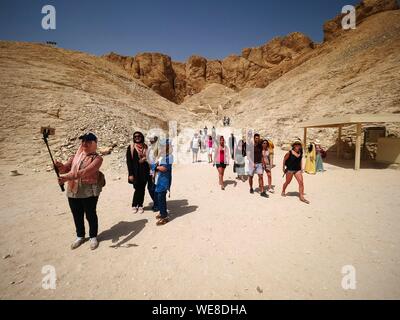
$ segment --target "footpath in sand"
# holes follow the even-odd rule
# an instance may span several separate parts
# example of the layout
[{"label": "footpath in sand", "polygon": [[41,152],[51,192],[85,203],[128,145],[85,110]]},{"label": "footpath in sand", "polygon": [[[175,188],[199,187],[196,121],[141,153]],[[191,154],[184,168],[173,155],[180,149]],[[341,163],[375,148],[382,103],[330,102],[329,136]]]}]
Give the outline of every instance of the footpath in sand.
[{"label": "footpath in sand", "polygon": [[[21,176],[11,177],[8,172],[13,169],[7,165],[1,165],[0,202],[0,254],[0,299],[7,299],[204,299],[257,299],[294,298],[317,299],[400,298],[400,196],[400,171],[388,169],[366,169],[359,172],[326,164],[327,172],[313,176],[305,175],[306,193],[311,205],[302,204],[296,196],[297,185],[295,181],[287,188],[291,196],[284,198],[280,196],[282,177],[280,162],[284,152],[278,152],[273,175],[277,192],[268,199],[249,194],[248,184],[236,181],[230,165],[226,172],[227,186],[225,192],[220,190],[217,183],[217,170],[205,162],[175,166],[172,192],[168,204],[173,220],[165,226],[157,227],[154,213],[148,210],[142,215],[132,214],[130,208],[132,187],[126,183],[126,175],[124,166],[119,171],[110,167],[112,156],[105,158],[104,168],[107,178],[107,183],[98,204],[100,246],[96,251],[90,251],[88,242],[73,252],[69,248],[74,236],[74,226],[65,195],[61,193],[55,184],[54,172],[35,173],[30,170],[20,169]],[[342,268],[345,264],[355,266],[357,289],[345,291],[342,287]],[[46,265],[54,266],[57,276],[57,286],[55,290],[42,289],[42,267]],[[150,203],[146,194],[146,205]]]}]

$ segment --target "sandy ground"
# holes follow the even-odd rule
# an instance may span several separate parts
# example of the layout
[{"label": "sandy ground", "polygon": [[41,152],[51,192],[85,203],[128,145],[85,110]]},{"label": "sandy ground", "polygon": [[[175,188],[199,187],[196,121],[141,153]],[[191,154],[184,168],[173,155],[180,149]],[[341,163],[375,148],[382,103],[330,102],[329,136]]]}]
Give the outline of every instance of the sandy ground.
[{"label": "sandy ground", "polygon": [[[1,237],[0,248],[0,299],[100,299],[104,298],[119,299],[317,299],[400,298],[400,196],[400,171],[389,169],[366,169],[359,172],[326,164],[327,172],[314,176],[305,176],[306,192],[311,205],[300,203],[295,195],[297,184],[293,183],[288,189],[292,196],[283,199],[278,192],[267,199],[248,193],[248,183],[236,182],[231,166],[227,170],[228,185],[224,192],[217,187],[217,170],[206,163],[174,167],[174,180],[169,206],[173,219],[169,224],[157,228],[153,212],[147,211],[141,215],[131,213],[130,206],[132,188],[125,181],[125,168],[116,171],[110,168],[111,158],[106,156],[104,166],[108,181],[99,201],[98,210],[100,225],[100,247],[95,251],[90,251],[88,242],[73,252],[69,246],[74,237],[74,226],[65,196],[55,185],[53,172],[34,173],[31,169],[19,169],[23,176],[9,177],[10,166],[1,165],[0,200]],[[57,274],[57,286],[55,290],[42,289],[42,268],[45,264],[54,266]],[[357,286],[356,290],[344,290],[341,285],[343,275],[340,270],[346,265],[355,266]],[[274,182],[279,192],[283,181],[279,166],[273,170]],[[279,153],[276,158],[280,160],[283,153]],[[146,205],[150,201],[146,194]]]}]

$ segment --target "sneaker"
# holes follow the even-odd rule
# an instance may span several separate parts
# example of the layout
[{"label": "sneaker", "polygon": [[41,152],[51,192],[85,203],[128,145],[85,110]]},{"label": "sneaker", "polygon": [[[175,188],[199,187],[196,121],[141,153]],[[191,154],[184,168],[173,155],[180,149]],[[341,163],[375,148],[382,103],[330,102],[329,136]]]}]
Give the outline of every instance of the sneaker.
[{"label": "sneaker", "polygon": [[268,198],[269,197],[265,191],[260,194],[262,198],[263,197]]},{"label": "sneaker", "polygon": [[144,211],[143,207],[139,207],[138,210],[138,211],[139,214],[143,214],[144,212]]},{"label": "sneaker", "polygon": [[71,250],[73,250],[77,248],[83,244],[85,240],[84,238],[78,237],[71,245]]},{"label": "sneaker", "polygon": [[138,208],[136,207],[132,207],[132,211],[134,215],[135,214],[138,212]]},{"label": "sneaker", "polygon": [[252,187],[250,190],[250,194],[254,194],[254,189]]},{"label": "sneaker", "polygon": [[95,250],[98,246],[99,245],[98,241],[96,237],[92,237],[94,238],[90,238],[90,248],[91,250]]},{"label": "sneaker", "polygon": [[270,188],[268,191],[269,193],[274,194],[275,193],[274,189]]}]

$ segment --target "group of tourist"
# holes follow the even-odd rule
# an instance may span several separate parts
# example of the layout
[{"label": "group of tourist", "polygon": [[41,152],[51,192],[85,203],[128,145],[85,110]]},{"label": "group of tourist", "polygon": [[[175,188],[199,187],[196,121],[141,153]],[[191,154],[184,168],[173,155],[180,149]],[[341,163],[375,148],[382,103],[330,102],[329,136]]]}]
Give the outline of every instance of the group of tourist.
[{"label": "group of tourist", "polygon": [[[208,130],[206,126],[199,134],[195,134],[191,142],[193,161],[197,163],[197,154],[200,148],[208,151],[208,162],[213,164],[218,170],[218,181],[221,189],[225,191],[224,177],[225,171],[230,162],[233,161],[233,170],[237,175],[237,179],[244,181],[248,178],[251,195],[255,193],[253,186],[254,176],[257,174],[260,196],[268,198],[268,193],[274,193],[274,188],[272,184],[272,169],[274,165],[274,145],[270,137],[261,140],[261,134],[249,132],[246,139],[243,137],[238,141],[232,132],[226,144],[224,136],[217,136],[215,127],[212,128],[211,135],[207,135]],[[60,174],[59,181],[61,185],[67,182],[67,193],[68,201],[74,220],[77,237],[70,247],[75,249],[85,242],[85,230],[84,219],[85,215],[89,225],[90,248],[94,251],[98,246],[98,220],[96,208],[99,196],[105,184],[104,174],[100,170],[103,159],[97,152],[97,137],[92,133],[88,133],[79,137],[81,143],[76,153],[64,164],[56,160],[54,164]],[[132,212],[142,214],[146,187],[153,202],[152,211],[158,212],[156,225],[164,225],[169,222],[166,197],[172,182],[172,166],[173,162],[172,147],[169,139],[158,139],[157,135],[149,138],[150,144],[146,145],[144,135],[140,132],[134,132],[131,144],[127,147],[126,158],[128,173],[128,183],[132,184],[134,191],[132,202]],[[294,176],[299,185],[299,197],[302,202],[309,203],[304,196],[304,185],[302,171],[303,146],[299,138],[292,143],[291,150],[285,154],[282,165],[282,170],[286,179],[283,185],[281,196],[286,196],[286,189]],[[322,159],[327,153],[321,148],[320,142],[316,140],[307,147],[305,172],[314,173],[324,171]],[[264,187],[264,172],[268,180],[267,188]]]},{"label": "group of tourist", "polygon": [[140,132],[133,133],[133,142],[128,146],[126,154],[126,159],[128,171],[128,182],[133,185],[134,191],[132,206],[133,213],[138,213],[142,214],[144,211],[143,205],[145,194],[146,185],[150,196],[153,202],[152,210],[155,212],[160,212],[156,217],[158,220],[156,225],[162,225],[168,222],[168,217],[166,201],[166,194],[170,189],[172,178],[172,166],[173,160],[172,151],[172,147],[168,139],[159,141],[157,136],[150,136],[150,146],[146,146],[144,135]]},{"label": "group of tourist", "polygon": [[216,130],[213,125],[211,133],[212,134],[208,135],[208,129],[206,125],[203,130],[199,130],[199,133],[195,132],[190,142],[189,150],[187,150],[192,152],[192,163],[199,162],[199,152],[207,152],[208,156],[208,163],[212,163],[213,154],[213,150],[214,144],[216,140]]},{"label": "group of tourist", "polygon": [[[242,138],[237,143],[233,132],[229,138],[228,145],[226,145],[224,136],[219,136],[217,145],[214,149],[214,159],[213,163],[216,167],[218,171],[218,180],[221,190],[225,190],[224,176],[225,170],[229,164],[231,158],[234,163],[234,171],[237,175],[237,179],[244,181],[248,178],[250,193],[254,195],[254,176],[257,175],[258,179],[259,192],[262,197],[269,198],[268,193],[274,193],[274,188],[272,184],[272,169],[274,166],[274,145],[269,136],[263,140],[258,132],[253,135],[250,131],[246,139]],[[281,196],[286,197],[286,189],[294,177],[297,181],[299,186],[299,200],[309,205],[309,201],[304,197],[304,186],[302,161],[303,157],[303,146],[301,140],[297,138],[293,142],[290,149],[285,155],[282,164],[282,169],[285,179],[282,189]],[[310,173],[320,172],[324,171],[322,159],[326,153],[322,148],[319,141],[317,140],[310,144],[307,150],[305,172]],[[264,172],[267,177],[267,187],[264,186]]]},{"label": "group of tourist", "polygon": [[[85,214],[89,225],[90,248],[94,251],[98,246],[98,220],[96,208],[99,196],[105,184],[105,178],[100,169],[103,159],[97,152],[97,137],[92,133],[88,133],[79,137],[81,144],[76,153],[64,164],[58,161],[54,163],[60,174],[59,184],[67,183],[67,192],[68,202],[73,215],[77,236],[70,249],[76,249],[85,242],[85,227],[84,220]],[[133,184],[134,192],[132,203],[133,213],[144,213],[143,205],[146,187],[153,202],[152,211],[158,212],[156,225],[163,225],[169,222],[166,197],[171,187],[173,158],[172,153],[172,147],[168,138],[160,140],[155,136],[150,137],[150,146],[146,145],[144,135],[140,132],[134,132],[132,143],[127,147],[126,158],[128,173],[128,183]]]},{"label": "group of tourist", "polygon": [[224,116],[223,119],[223,125],[224,127],[229,126],[230,126],[231,122],[231,121],[230,117]]},{"label": "group of tourist", "polygon": [[[237,179],[244,181],[248,178],[250,190],[250,194],[254,194],[253,181],[254,176],[257,175],[258,179],[260,194],[263,197],[268,197],[267,191],[274,194],[274,188],[272,184],[272,176],[271,171],[273,167],[274,145],[270,138],[264,139],[257,133],[253,137],[250,131],[246,140],[244,137],[238,141],[232,132],[229,138],[227,146],[224,136],[220,136],[218,144],[214,147],[214,159],[213,164],[218,168],[218,179],[221,190],[225,190],[224,179],[225,168],[230,164],[230,158],[233,162],[233,170],[237,175]],[[264,188],[264,172],[266,173],[268,181],[267,189]]]}]

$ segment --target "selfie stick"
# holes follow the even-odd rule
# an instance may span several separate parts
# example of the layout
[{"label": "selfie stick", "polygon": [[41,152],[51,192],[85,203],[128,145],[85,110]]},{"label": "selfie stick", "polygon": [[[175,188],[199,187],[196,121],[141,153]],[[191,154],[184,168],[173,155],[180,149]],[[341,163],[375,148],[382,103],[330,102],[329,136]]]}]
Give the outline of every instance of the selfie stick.
[{"label": "selfie stick", "polygon": [[[48,140],[49,132],[50,134],[49,129],[44,129],[43,132],[43,139],[47,147],[52,163],[56,174],[58,179],[60,176],[59,171],[55,164],[51,151],[49,147]],[[60,184],[61,191],[63,192],[65,191],[64,184]]]}]

